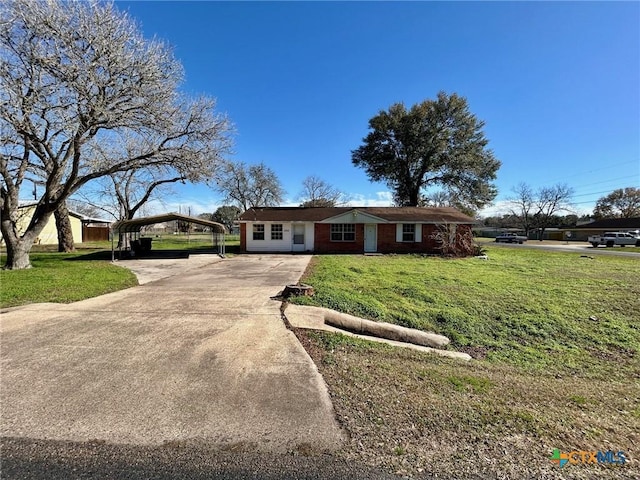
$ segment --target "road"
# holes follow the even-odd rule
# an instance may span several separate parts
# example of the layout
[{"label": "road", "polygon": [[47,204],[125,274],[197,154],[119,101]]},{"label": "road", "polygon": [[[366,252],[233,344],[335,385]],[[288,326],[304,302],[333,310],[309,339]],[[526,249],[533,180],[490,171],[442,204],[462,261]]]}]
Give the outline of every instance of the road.
[{"label": "road", "polygon": [[572,252],[577,254],[590,256],[595,255],[608,255],[630,257],[634,257],[640,259],[640,252],[635,252],[625,251],[625,248],[619,247],[608,248],[606,247],[599,247],[595,248],[588,244],[574,243],[545,241],[541,242],[535,240],[531,240],[521,244],[511,244],[505,243],[487,242],[486,245],[508,248],[529,248],[560,252]]}]

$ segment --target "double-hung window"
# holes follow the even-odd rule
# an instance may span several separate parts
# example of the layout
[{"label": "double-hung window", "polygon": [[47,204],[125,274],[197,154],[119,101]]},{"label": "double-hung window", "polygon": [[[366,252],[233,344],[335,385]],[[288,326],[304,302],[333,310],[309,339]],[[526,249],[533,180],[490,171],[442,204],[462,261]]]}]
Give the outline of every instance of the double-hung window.
[{"label": "double-hung window", "polygon": [[265,238],[265,225],[263,224],[254,224],[253,227],[253,240],[264,240]]},{"label": "double-hung window", "polygon": [[402,227],[402,241],[405,242],[415,242],[416,240],[415,232],[416,228],[415,224],[403,224]]},{"label": "double-hung window", "polygon": [[355,241],[355,224],[331,224],[331,238],[330,236],[332,242],[350,242]]}]

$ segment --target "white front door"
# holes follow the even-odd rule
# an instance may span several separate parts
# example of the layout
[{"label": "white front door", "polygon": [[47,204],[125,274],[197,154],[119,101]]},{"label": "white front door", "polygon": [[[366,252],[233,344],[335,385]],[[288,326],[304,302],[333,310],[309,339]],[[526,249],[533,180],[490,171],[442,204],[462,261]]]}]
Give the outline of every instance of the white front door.
[{"label": "white front door", "polygon": [[292,247],[292,251],[305,251],[305,224],[293,224],[293,236],[292,240],[293,244]]},{"label": "white front door", "polygon": [[377,224],[365,224],[364,243],[364,252],[377,252]]}]

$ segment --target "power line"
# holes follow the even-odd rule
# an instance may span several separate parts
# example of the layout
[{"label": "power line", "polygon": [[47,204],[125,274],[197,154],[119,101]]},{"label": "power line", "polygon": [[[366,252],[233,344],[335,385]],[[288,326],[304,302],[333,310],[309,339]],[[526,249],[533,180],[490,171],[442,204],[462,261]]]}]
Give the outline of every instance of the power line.
[{"label": "power line", "polygon": [[612,191],[610,190],[606,190],[604,191],[596,192],[580,194],[576,195],[572,195],[571,197],[581,197],[593,195],[597,195],[605,193],[609,193]]},{"label": "power line", "polygon": [[548,183],[553,183],[565,180],[569,178],[573,178],[578,177],[582,175],[610,169],[610,168],[632,164],[638,165],[638,161],[631,160],[631,161],[622,162],[617,164],[612,164],[599,168],[581,172],[568,177],[563,177],[559,179],[552,181]]},{"label": "power line", "polygon": [[629,178],[629,176],[623,176],[625,177],[620,177],[608,180],[605,180],[588,184],[579,185],[577,188],[587,187],[590,186],[602,184],[616,181],[621,180],[625,180]]}]

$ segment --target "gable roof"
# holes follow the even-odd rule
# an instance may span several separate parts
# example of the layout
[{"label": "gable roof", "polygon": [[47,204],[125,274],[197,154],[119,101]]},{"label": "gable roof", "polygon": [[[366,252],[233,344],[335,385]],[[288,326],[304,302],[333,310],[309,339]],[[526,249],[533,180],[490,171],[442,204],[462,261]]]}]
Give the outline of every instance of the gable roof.
[{"label": "gable roof", "polygon": [[252,222],[270,222],[305,221],[320,222],[344,214],[355,211],[379,218],[389,223],[444,223],[475,224],[476,220],[451,207],[313,207],[264,207],[260,208],[251,208],[242,214],[239,219],[239,223]]},{"label": "gable roof", "polygon": [[640,228],[640,217],[633,217],[629,218],[613,218],[597,220],[593,222],[572,227],[572,229],[625,229],[634,230]]}]

